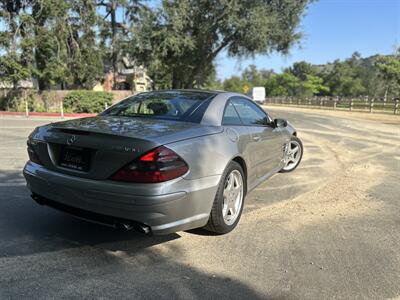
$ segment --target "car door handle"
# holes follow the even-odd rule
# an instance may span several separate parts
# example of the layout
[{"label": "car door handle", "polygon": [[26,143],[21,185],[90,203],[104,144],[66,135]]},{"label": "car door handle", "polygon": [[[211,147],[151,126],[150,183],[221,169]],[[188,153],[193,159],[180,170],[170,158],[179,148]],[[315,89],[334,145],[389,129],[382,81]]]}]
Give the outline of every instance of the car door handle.
[{"label": "car door handle", "polygon": [[253,140],[257,142],[258,141],[262,138],[259,136],[253,136]]}]

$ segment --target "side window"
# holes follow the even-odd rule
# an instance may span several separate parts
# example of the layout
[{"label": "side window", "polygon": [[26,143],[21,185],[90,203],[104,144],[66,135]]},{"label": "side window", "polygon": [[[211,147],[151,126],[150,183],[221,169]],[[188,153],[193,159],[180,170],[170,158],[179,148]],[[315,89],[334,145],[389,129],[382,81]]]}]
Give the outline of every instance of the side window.
[{"label": "side window", "polygon": [[222,125],[243,125],[238,114],[235,109],[231,101],[230,100],[225,108],[225,109],[222,121]]},{"label": "side window", "polygon": [[231,100],[244,125],[268,125],[270,122],[270,120],[266,113],[257,106],[257,105],[246,99],[236,97]]}]

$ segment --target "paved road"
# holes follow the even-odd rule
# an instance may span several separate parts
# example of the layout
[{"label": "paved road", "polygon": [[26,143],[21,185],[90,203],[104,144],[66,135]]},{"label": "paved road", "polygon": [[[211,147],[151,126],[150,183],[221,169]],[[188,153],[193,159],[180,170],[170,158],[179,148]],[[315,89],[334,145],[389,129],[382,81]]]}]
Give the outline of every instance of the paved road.
[{"label": "paved road", "polygon": [[0,118],[0,299],[43,298],[107,298],[208,299],[212,298],[283,299],[365,298],[370,299],[397,298],[400,294],[400,118],[386,116],[325,112],[314,110],[272,107],[267,109],[274,115],[287,118],[298,128],[305,145],[304,163],[293,173],[276,175],[249,195],[244,215],[236,230],[226,236],[214,236],[198,230],[157,237],[123,232],[82,221],[33,203],[30,199],[20,171],[26,159],[25,148],[26,137],[34,126],[48,122],[40,119]]}]

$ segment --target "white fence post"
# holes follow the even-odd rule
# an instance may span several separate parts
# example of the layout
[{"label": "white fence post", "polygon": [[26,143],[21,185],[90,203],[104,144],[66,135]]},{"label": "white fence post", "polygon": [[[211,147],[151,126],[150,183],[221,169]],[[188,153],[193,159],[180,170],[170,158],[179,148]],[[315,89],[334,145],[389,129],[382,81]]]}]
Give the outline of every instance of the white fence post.
[{"label": "white fence post", "polygon": [[25,98],[25,116],[28,118],[29,117],[29,113],[28,102],[27,98]]},{"label": "white fence post", "polygon": [[62,99],[60,103],[60,108],[61,118],[64,118],[63,101]]}]

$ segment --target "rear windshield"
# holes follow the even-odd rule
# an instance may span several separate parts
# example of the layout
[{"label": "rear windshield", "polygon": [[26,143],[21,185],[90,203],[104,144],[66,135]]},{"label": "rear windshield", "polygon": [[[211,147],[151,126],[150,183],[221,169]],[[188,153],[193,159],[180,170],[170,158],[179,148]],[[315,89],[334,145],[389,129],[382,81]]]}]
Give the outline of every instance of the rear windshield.
[{"label": "rear windshield", "polygon": [[215,95],[215,94],[207,92],[173,91],[163,91],[161,92],[155,92],[143,93],[129,98],[118,103],[102,113],[101,115],[112,116],[140,117],[164,119],[200,123],[204,113],[210,101]]}]

